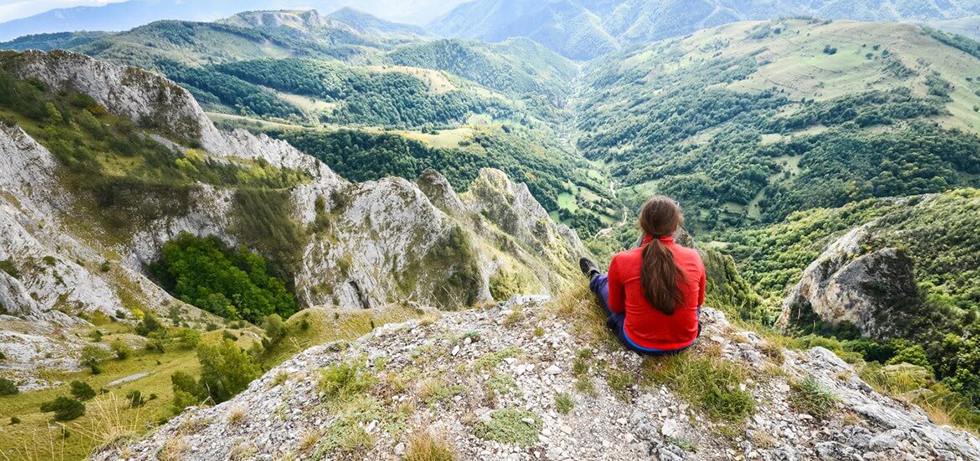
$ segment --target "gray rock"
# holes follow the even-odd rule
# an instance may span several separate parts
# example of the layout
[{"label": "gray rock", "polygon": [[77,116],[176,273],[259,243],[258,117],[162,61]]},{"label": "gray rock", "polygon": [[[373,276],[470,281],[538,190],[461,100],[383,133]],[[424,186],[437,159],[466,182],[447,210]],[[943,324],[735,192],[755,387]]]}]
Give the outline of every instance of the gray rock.
[{"label": "gray rock", "polygon": [[847,322],[855,326],[865,336],[883,339],[901,335],[909,324],[903,321],[917,298],[917,288],[912,260],[904,251],[893,248],[885,248],[865,254],[865,246],[871,238],[868,229],[875,223],[870,223],[852,231],[829,246],[823,254],[806,268],[800,281],[783,302],[783,310],[776,324],[784,328],[797,321],[811,322],[813,314],[820,319],[835,324]]}]

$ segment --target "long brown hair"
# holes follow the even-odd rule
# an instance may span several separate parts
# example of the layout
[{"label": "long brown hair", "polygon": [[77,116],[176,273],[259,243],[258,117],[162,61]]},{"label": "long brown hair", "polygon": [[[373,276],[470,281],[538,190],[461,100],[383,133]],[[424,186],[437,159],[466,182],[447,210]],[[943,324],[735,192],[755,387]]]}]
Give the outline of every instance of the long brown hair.
[{"label": "long brown hair", "polygon": [[672,235],[684,222],[682,212],[679,206],[674,200],[664,196],[655,196],[645,203],[640,212],[639,223],[645,234],[653,238],[642,250],[641,281],[646,300],[656,309],[668,315],[672,315],[678,305],[683,302],[683,294],[678,285],[678,280],[686,282],[683,273],[675,264],[673,254],[658,238],[662,236]]}]

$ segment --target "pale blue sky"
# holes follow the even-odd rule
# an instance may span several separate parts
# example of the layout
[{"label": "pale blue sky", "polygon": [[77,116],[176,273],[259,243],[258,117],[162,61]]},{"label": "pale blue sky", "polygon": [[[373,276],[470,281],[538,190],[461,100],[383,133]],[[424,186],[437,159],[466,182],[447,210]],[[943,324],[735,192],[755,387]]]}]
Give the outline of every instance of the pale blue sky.
[{"label": "pale blue sky", "polygon": [[57,8],[80,6],[96,6],[103,5],[107,3],[119,2],[125,0],[0,0],[0,22],[3,22],[33,15]]}]

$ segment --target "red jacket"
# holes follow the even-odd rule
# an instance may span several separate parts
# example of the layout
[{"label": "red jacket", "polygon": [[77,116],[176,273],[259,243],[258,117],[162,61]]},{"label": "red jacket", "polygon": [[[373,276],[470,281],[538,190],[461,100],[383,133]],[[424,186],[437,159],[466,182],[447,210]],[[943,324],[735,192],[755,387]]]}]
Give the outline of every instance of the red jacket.
[{"label": "red jacket", "polygon": [[643,247],[652,239],[648,235],[640,247],[617,254],[612,260],[608,274],[609,306],[612,311],[626,314],[624,328],[627,339],[644,348],[651,349],[671,350],[687,347],[696,339],[698,332],[698,309],[704,302],[706,278],[703,262],[697,251],[676,244],[671,236],[660,237],[660,241],[673,253],[674,261],[684,275],[687,282],[677,280],[683,294],[683,302],[672,315],[667,315],[651,306],[644,296],[640,274]]}]

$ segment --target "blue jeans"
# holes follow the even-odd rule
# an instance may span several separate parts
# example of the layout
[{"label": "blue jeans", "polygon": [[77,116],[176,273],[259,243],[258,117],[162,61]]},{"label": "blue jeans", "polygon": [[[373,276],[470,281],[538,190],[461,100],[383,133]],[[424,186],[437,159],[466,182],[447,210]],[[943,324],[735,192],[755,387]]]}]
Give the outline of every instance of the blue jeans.
[{"label": "blue jeans", "polygon": [[[636,344],[626,335],[624,325],[626,317],[625,313],[615,313],[609,308],[608,301],[609,297],[608,288],[608,277],[604,274],[597,274],[592,276],[590,283],[590,289],[597,296],[598,302],[607,317],[606,325],[617,337],[623,346],[628,349],[643,355],[672,355],[680,352],[690,347],[689,345],[683,348],[666,350],[662,349],[653,349],[645,348]],[[700,321],[699,326],[698,335],[700,335]]]}]

